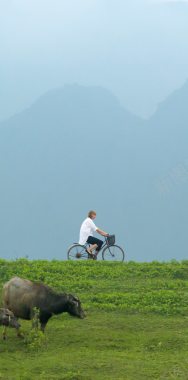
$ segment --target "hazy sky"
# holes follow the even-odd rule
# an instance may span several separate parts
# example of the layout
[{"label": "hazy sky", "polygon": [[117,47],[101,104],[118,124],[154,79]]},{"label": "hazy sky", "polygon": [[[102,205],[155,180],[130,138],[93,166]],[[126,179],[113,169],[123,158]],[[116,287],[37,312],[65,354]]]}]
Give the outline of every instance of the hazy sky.
[{"label": "hazy sky", "polygon": [[75,82],[86,85],[100,85],[109,89],[118,96],[123,105],[134,112],[145,117],[151,115],[157,105],[170,93],[185,82],[188,77],[188,1],[135,0],[13,0],[0,0],[0,120],[24,108],[33,102],[39,95],[52,88]]}]

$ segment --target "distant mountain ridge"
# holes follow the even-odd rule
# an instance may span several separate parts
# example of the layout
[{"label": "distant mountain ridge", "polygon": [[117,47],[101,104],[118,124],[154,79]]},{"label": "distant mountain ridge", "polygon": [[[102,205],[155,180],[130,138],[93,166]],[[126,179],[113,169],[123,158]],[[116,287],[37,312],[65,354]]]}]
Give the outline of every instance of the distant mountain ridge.
[{"label": "distant mountain ridge", "polygon": [[0,127],[2,127],[6,124],[11,122],[18,118],[30,115],[38,117],[38,116],[42,116],[46,117],[46,115],[52,116],[54,118],[56,116],[56,112],[63,114],[70,115],[74,112],[82,110],[84,116],[84,112],[86,109],[88,115],[88,108],[92,113],[96,113],[96,108],[103,112],[109,112],[111,108],[116,109],[116,112],[125,116],[129,122],[135,123],[141,121],[139,117],[133,114],[120,105],[119,99],[109,91],[102,87],[86,87],[75,84],[76,85],[65,85],[64,87],[51,90],[46,93],[42,96],[37,99],[32,105],[23,111],[19,113],[0,123]]},{"label": "distant mountain ridge", "polygon": [[[145,121],[125,110],[120,104],[117,98],[107,90],[99,87],[87,87],[76,85],[69,85],[50,91],[36,101],[31,107],[0,124],[0,170],[1,174],[0,205],[1,209],[0,220],[1,235],[0,256],[7,257],[14,257],[27,255],[32,258],[65,258],[68,245],[78,239],[79,225],[89,209],[96,208],[98,216],[96,223],[110,232],[115,232],[118,240],[128,251],[128,259],[142,260],[184,258],[187,241],[186,223],[187,187],[188,172],[186,150],[188,133],[187,128],[188,111],[186,107],[188,90],[188,82],[165,101],[149,121]],[[184,168],[183,180],[172,180],[169,187],[169,178],[180,167]]]}]

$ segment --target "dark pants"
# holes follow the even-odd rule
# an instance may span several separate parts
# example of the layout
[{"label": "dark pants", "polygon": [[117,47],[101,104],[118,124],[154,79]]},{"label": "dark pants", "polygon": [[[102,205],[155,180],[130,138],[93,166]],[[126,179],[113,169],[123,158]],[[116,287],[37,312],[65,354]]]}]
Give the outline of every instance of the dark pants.
[{"label": "dark pants", "polygon": [[100,250],[103,243],[103,241],[99,239],[92,236],[89,236],[87,240],[87,243],[91,244],[94,245],[92,244],[97,244],[97,249],[95,250],[99,251]]}]

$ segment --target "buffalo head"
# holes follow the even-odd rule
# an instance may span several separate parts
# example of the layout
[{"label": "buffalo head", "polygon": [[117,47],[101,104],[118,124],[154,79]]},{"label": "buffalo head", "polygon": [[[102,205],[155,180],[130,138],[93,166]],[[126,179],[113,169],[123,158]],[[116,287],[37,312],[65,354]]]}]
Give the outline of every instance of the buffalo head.
[{"label": "buffalo head", "polygon": [[83,319],[85,316],[84,310],[82,309],[80,300],[76,297],[70,294],[68,294],[67,297],[67,304],[68,310],[67,310],[70,315],[78,317]]},{"label": "buffalo head", "polygon": [[14,315],[10,310],[5,308],[1,308],[0,311],[0,324],[4,325],[2,326],[7,326],[12,327],[18,329],[20,328],[20,324],[19,324],[17,319]]}]

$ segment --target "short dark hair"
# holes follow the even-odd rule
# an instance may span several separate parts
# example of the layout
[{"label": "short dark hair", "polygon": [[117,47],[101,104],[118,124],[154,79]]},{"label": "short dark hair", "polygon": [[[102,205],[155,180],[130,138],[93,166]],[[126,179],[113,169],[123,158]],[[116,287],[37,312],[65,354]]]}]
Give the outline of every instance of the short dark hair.
[{"label": "short dark hair", "polygon": [[94,215],[96,215],[96,211],[92,210],[91,209],[88,213],[88,217],[90,218]]}]

